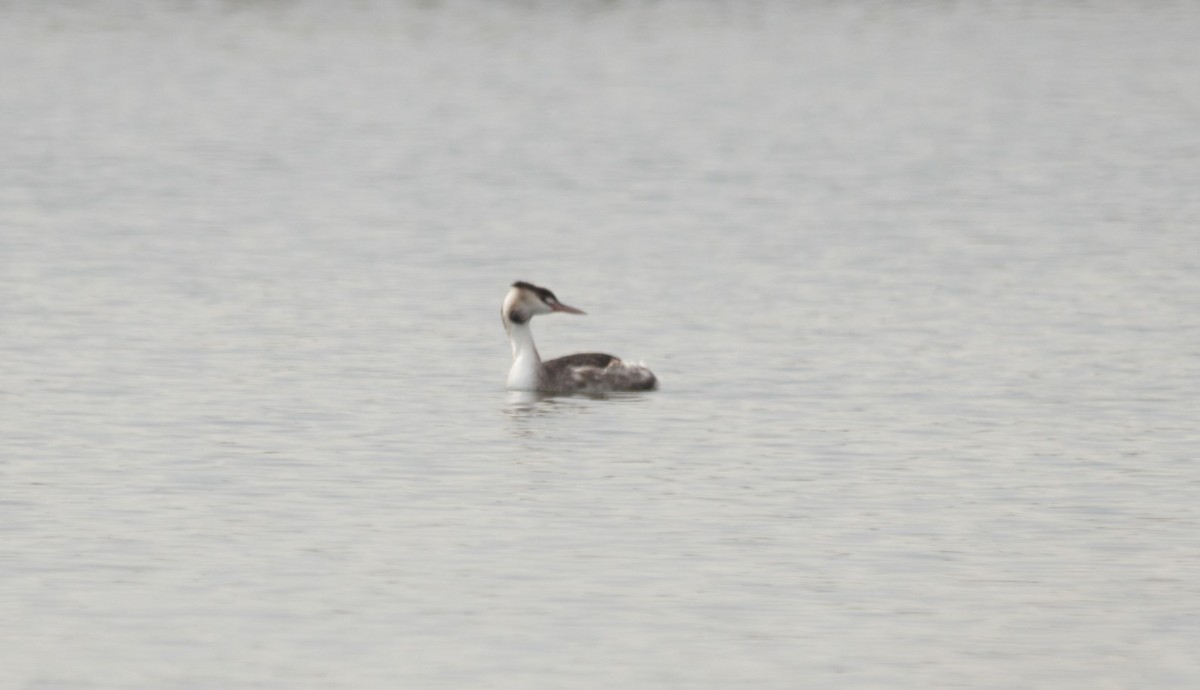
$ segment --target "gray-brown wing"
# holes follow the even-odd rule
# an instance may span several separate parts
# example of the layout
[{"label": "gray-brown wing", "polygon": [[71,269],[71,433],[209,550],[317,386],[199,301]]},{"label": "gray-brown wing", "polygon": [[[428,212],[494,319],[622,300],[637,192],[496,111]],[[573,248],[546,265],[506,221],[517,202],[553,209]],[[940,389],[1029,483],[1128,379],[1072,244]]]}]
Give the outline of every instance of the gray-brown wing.
[{"label": "gray-brown wing", "polygon": [[595,367],[601,370],[620,359],[609,354],[597,353],[579,353],[556,358],[543,363],[546,372],[555,378],[566,370],[581,367]]},{"label": "gray-brown wing", "polygon": [[541,389],[548,392],[569,393],[581,392],[602,393],[617,391],[632,391],[653,390],[657,385],[657,379],[650,370],[640,365],[627,365],[615,356],[599,353],[584,353],[563,357],[545,362],[543,366],[544,377],[541,382]]}]

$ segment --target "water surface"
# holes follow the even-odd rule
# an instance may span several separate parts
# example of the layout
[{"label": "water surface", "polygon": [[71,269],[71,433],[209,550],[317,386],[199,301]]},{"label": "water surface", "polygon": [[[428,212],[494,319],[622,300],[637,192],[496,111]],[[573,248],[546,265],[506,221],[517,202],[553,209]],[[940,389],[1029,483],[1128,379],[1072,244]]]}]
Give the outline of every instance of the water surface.
[{"label": "water surface", "polygon": [[[8,3],[0,8],[0,473],[0,685],[17,688],[1194,687],[1200,679],[1200,562],[1196,406],[1200,382],[1200,12],[1184,4],[983,5],[836,3],[318,3]],[[517,278],[545,285],[590,315],[541,317],[533,324],[543,356],[598,349],[650,364],[664,385],[653,395],[540,398],[503,390],[509,355],[497,311],[508,284]]]}]

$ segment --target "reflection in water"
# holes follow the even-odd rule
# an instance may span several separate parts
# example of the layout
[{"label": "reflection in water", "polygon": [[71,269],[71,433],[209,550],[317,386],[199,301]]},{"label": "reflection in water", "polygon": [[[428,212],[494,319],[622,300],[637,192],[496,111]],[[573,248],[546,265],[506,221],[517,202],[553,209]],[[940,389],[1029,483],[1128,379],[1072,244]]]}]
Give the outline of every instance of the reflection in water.
[{"label": "reflection in water", "polygon": [[555,396],[535,391],[508,391],[507,396],[507,400],[506,413],[521,415],[532,413],[536,413],[538,404],[544,400],[550,399],[551,403]]},{"label": "reflection in water", "polygon": [[566,395],[528,391],[507,391],[503,413],[516,423],[512,428],[513,432],[522,437],[533,436],[542,426],[530,426],[534,420],[567,416],[580,416],[598,411],[602,405],[615,404],[635,404],[644,402],[649,399],[645,393],[615,393]]},{"label": "reflection in water", "polygon": [[[511,416],[539,415],[554,411],[556,404],[572,401],[606,401],[614,403],[638,403],[647,400],[645,393],[637,393],[617,392],[567,395],[529,391],[508,391],[505,412]],[[578,410],[589,405],[563,405]]]},{"label": "reflection in water", "polygon": [[538,418],[550,417],[562,412],[566,406],[562,405],[562,397],[535,391],[508,391],[503,411],[514,423],[510,427],[510,431],[519,437],[526,438],[536,437],[538,430],[542,427],[531,425],[532,421]]}]

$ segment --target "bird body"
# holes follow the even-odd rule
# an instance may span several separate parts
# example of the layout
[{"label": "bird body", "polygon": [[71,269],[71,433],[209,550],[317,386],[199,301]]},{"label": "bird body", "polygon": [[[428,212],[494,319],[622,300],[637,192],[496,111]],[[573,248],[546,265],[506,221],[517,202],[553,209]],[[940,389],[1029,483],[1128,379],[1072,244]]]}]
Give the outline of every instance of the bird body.
[{"label": "bird body", "polygon": [[584,314],[581,310],[562,304],[551,291],[522,281],[513,284],[502,305],[502,319],[513,351],[513,361],[507,380],[507,388],[514,390],[529,390],[550,393],[596,393],[651,390],[657,387],[657,377],[647,368],[639,364],[627,363],[612,355],[601,353],[583,353],[570,355],[543,362],[537,350],[530,327],[532,316],[557,312]]}]

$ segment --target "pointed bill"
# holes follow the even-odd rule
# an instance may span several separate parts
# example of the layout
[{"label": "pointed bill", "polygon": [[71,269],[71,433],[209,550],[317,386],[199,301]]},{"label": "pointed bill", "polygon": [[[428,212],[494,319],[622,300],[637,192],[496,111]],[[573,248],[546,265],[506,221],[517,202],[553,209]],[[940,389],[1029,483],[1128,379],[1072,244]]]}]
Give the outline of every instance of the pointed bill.
[{"label": "pointed bill", "polygon": [[582,310],[555,301],[549,304],[549,305],[553,311],[560,312],[583,315],[587,313]]}]

